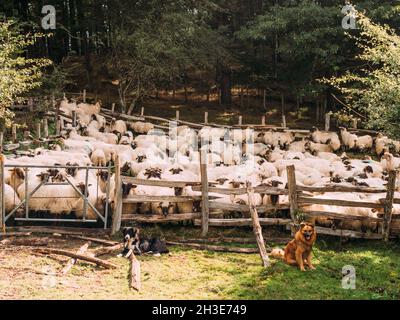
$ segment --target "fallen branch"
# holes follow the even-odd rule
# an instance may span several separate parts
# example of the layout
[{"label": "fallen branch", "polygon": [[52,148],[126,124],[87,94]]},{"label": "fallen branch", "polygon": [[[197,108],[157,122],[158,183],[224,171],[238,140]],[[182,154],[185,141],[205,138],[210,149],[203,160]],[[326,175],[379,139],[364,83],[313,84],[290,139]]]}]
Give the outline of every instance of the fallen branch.
[{"label": "fallen branch", "polygon": [[67,237],[75,239],[77,239],[89,241],[95,243],[101,244],[109,246],[113,246],[118,244],[119,243],[114,241],[103,239],[102,239],[91,237],[76,235],[67,235]]},{"label": "fallen branch", "polygon": [[112,253],[116,251],[122,250],[124,245],[123,243],[119,243],[119,244],[109,247],[103,247],[97,248],[92,251],[96,257]]},{"label": "fallen branch", "polygon": [[49,238],[45,237],[47,238],[22,239],[4,239],[0,241],[0,244],[4,245],[23,246],[28,246],[32,247],[39,246],[47,246],[50,241],[49,242]]},{"label": "fallen branch", "polygon": [[[60,273],[62,275],[66,275],[73,266],[77,261],[77,259],[73,258],[71,258],[67,263]],[[81,255],[85,253],[88,249],[90,245],[90,242],[88,242],[81,246],[76,253],[77,254]]]},{"label": "fallen branch", "polygon": [[97,264],[98,265],[108,269],[111,268],[117,268],[117,266],[116,265],[111,263],[94,257],[90,257],[85,255],[73,253],[66,250],[51,248],[42,248],[40,249],[36,249],[35,252],[43,254],[53,254],[62,255],[81,260]]},{"label": "fallen branch", "polygon": [[259,250],[256,248],[251,248],[229,247],[216,245],[212,245],[193,243],[184,243],[178,242],[166,241],[167,244],[171,245],[175,245],[193,248],[201,250],[206,250],[220,252],[244,253],[249,254],[255,253],[259,253]]},{"label": "fallen branch", "polygon": [[6,233],[0,232],[0,237],[20,237],[29,236],[33,234],[30,232],[4,232]]},{"label": "fallen branch", "polygon": [[129,258],[130,260],[129,280],[129,287],[138,291],[140,291],[141,286],[140,275],[140,263],[137,259],[135,255],[132,253]]}]

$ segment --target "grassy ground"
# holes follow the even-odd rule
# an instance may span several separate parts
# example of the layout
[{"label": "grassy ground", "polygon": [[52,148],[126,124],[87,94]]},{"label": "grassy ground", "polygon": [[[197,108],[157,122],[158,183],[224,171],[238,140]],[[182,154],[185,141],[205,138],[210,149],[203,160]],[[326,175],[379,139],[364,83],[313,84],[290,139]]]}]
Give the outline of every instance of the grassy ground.
[{"label": "grassy ground", "polygon": [[[302,273],[297,269],[275,260],[270,268],[265,269],[261,266],[258,254],[244,254],[220,253],[171,247],[171,254],[160,257],[140,256],[142,288],[140,293],[129,290],[127,277],[129,264],[127,260],[113,256],[102,257],[118,265],[118,270],[105,270],[80,261],[67,276],[52,275],[60,271],[68,258],[57,256],[46,257],[35,255],[26,247],[0,246],[0,298],[5,299],[400,299],[400,243],[367,242],[359,241],[347,243],[340,246],[338,240],[319,239],[316,245],[314,263],[318,270]],[[356,289],[352,290],[341,289],[342,269],[346,265],[353,265],[356,271]],[[146,233],[159,234],[171,240],[180,228],[157,228],[145,228]],[[76,240],[59,240],[51,244],[75,250],[84,242]],[[199,229],[186,229],[180,233],[180,237],[197,237]],[[222,232],[226,236],[249,236],[248,231],[234,231]],[[212,236],[221,235],[221,231],[211,230]]]}]

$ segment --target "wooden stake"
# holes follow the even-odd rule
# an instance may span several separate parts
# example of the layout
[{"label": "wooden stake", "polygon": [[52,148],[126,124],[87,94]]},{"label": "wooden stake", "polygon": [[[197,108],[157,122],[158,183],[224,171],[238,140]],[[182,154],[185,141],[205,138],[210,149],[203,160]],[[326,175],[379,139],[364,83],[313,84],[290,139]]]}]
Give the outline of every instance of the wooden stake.
[{"label": "wooden stake", "polygon": [[112,103],[111,112],[114,113],[115,111],[115,103]]},{"label": "wooden stake", "polygon": [[[60,272],[61,275],[66,275],[75,264],[76,264],[77,260],[76,258],[71,258]],[[86,242],[83,246],[80,247],[76,253],[76,254],[81,255],[83,255],[88,249],[90,245],[90,242]]]},{"label": "wooden stake", "polygon": [[0,225],[3,233],[7,232],[6,231],[5,226],[5,219],[4,221],[5,215],[5,203],[4,188],[5,184],[4,165],[4,157],[0,152]]},{"label": "wooden stake", "polygon": [[205,150],[201,150],[200,157],[201,155],[200,162],[201,181],[202,201],[202,235],[203,237],[207,235],[209,226],[209,206],[208,187],[207,164],[207,157],[206,152]]},{"label": "wooden stake", "polygon": [[330,129],[330,113],[326,113],[325,116],[325,131],[329,131]]},{"label": "wooden stake", "polygon": [[112,226],[111,233],[112,235],[119,231],[121,226],[122,210],[122,184],[120,170],[119,157],[117,154],[115,161],[115,194],[114,198],[115,204],[115,209],[113,215]]},{"label": "wooden stake", "polygon": [[48,119],[46,118],[43,119],[43,124],[44,138],[48,138],[49,137],[48,124]]},{"label": "wooden stake", "polygon": [[239,116],[238,121],[238,125],[242,125],[242,116]]},{"label": "wooden stake", "polygon": [[71,113],[72,113],[72,127],[74,127],[74,129],[77,125],[77,116],[76,111],[73,110]]},{"label": "wooden stake", "polygon": [[0,155],[3,151],[3,148],[4,134],[3,132],[0,132]]},{"label": "wooden stake", "polygon": [[249,206],[250,213],[252,218],[253,228],[254,233],[256,238],[259,251],[262,261],[264,267],[268,267],[270,264],[269,258],[266,249],[265,244],[262,233],[262,229],[260,225],[259,219],[255,204],[254,203],[254,190],[250,182],[247,182],[247,191]]},{"label": "wooden stake", "polygon": [[141,116],[145,115],[144,114],[144,112],[145,108],[143,107],[141,107]]},{"label": "wooden stake", "polygon": [[14,124],[12,126],[12,142],[15,143],[17,142],[17,126],[18,125]]},{"label": "wooden stake", "polygon": [[298,210],[298,203],[296,185],[295,169],[294,165],[289,165],[291,166],[287,166],[287,175],[289,194],[290,215],[294,223],[296,223],[296,218],[295,216]]},{"label": "wooden stake", "polygon": [[265,111],[266,109],[266,89],[263,89],[263,107]]},{"label": "wooden stake", "polygon": [[392,216],[393,202],[395,189],[396,175],[396,171],[392,170],[393,171],[389,171],[389,177],[387,185],[387,192],[384,207],[384,222],[383,229],[384,241],[388,241],[390,233],[390,224],[392,220]]},{"label": "wooden stake", "polygon": [[282,115],[282,127],[285,128],[286,128],[286,119],[285,115]]},{"label": "wooden stake", "polygon": [[141,272],[140,263],[137,259],[135,255],[132,253],[129,258],[130,259],[130,263],[129,282],[129,287],[135,290],[140,291],[141,287],[141,283],[140,276]]},{"label": "wooden stake", "polygon": [[261,125],[265,125],[266,123],[266,115],[263,115],[261,119]]},{"label": "wooden stake", "polygon": [[204,123],[207,124],[208,124],[208,112],[206,112],[208,111],[204,112]]},{"label": "wooden stake", "polygon": [[38,122],[36,124],[36,135],[37,139],[41,139],[41,124],[42,123]]},{"label": "wooden stake", "polygon": [[33,112],[33,99],[31,98],[28,99],[28,104],[30,112]]},{"label": "wooden stake", "polygon": [[357,124],[358,120],[356,118],[352,120],[352,127],[353,129],[357,129]]},{"label": "wooden stake", "polygon": [[83,102],[86,103],[86,89],[84,89],[83,92]]},{"label": "wooden stake", "polygon": [[178,110],[176,110],[176,120],[179,121],[180,113],[180,111]]}]

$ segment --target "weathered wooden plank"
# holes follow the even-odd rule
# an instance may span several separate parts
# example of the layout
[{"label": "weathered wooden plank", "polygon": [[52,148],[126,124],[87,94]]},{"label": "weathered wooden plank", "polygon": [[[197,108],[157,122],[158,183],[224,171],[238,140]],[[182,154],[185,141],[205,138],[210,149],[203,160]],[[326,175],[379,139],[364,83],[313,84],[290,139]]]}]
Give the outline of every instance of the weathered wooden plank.
[{"label": "weathered wooden plank", "polygon": [[186,213],[184,214],[171,214],[166,216],[166,217],[158,215],[154,215],[134,214],[128,214],[122,215],[122,221],[133,221],[147,223],[160,223],[167,222],[182,221],[186,221],[196,219],[201,217],[201,213]]},{"label": "weathered wooden plank", "polygon": [[312,192],[320,193],[331,192],[349,192],[370,193],[385,193],[386,189],[382,188],[382,189],[379,188],[363,187],[332,185],[322,186],[324,187],[319,187],[301,186],[297,185],[296,189],[301,191]]},{"label": "weathered wooden plank", "polygon": [[315,211],[311,211],[303,210],[302,213],[308,216],[317,217],[323,217],[335,219],[348,220],[359,220],[375,222],[383,222],[383,218],[379,218],[364,216],[350,215],[339,213],[331,212]]},{"label": "weathered wooden plank", "polygon": [[[224,203],[216,201],[210,201],[209,204],[210,209],[219,209],[221,210],[232,211],[249,212],[249,209],[247,205],[236,204]],[[278,204],[280,205],[272,206],[274,205],[257,206],[256,208],[259,213],[264,213],[269,211],[278,210],[285,210],[290,208],[289,204]]]},{"label": "weathered wooden plank", "polygon": [[311,204],[333,205],[335,206],[354,207],[372,208],[379,209],[377,208],[382,208],[382,204],[370,202],[357,201],[353,201],[334,199],[327,199],[308,197],[299,197],[298,200],[299,203],[304,204],[306,203]]},{"label": "weathered wooden plank", "polygon": [[[222,227],[239,227],[246,226],[251,227],[253,224],[252,219],[248,218],[240,218],[236,219],[209,219],[209,226]],[[259,218],[259,221],[260,225],[287,225],[291,223],[292,221],[291,219],[271,218]],[[195,220],[195,225],[201,225],[201,221],[198,219]]]},{"label": "weathered wooden plank", "polygon": [[122,200],[123,204],[127,203],[131,203],[150,202],[162,202],[166,201],[171,202],[178,202],[197,201],[201,201],[203,197],[199,196],[158,196],[138,195],[130,195]]},{"label": "weathered wooden plank", "polygon": [[189,182],[181,181],[173,181],[159,180],[155,180],[137,179],[132,177],[126,176],[121,176],[122,181],[128,183],[128,182],[137,185],[147,185],[151,186],[168,187],[175,187],[196,186],[200,186],[202,182],[197,182],[193,181]]}]

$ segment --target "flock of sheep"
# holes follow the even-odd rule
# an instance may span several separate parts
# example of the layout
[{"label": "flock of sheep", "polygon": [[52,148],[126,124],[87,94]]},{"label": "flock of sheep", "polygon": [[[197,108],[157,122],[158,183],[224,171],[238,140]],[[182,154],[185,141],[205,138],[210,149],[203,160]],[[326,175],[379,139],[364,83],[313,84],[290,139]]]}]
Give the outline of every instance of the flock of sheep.
[{"label": "flock of sheep", "polygon": [[[6,212],[10,212],[25,196],[26,189],[24,181],[28,181],[27,191],[31,193],[42,181],[63,182],[67,180],[88,196],[90,203],[101,213],[107,203],[113,208],[115,183],[113,176],[109,177],[108,171],[103,169],[89,170],[88,183],[85,187],[86,171],[85,166],[107,166],[118,161],[122,174],[144,179],[158,179],[174,181],[200,181],[200,154],[206,154],[208,180],[221,188],[243,188],[248,181],[254,186],[266,186],[286,188],[287,182],[286,166],[295,165],[297,185],[322,186],[334,184],[349,186],[364,186],[384,188],[387,181],[388,171],[400,167],[400,158],[394,157],[400,152],[400,143],[380,134],[374,138],[368,135],[358,136],[341,127],[339,134],[332,132],[323,132],[314,127],[308,136],[298,138],[290,131],[271,131],[256,132],[252,129],[231,129],[204,127],[198,131],[185,126],[171,127],[169,134],[155,128],[153,124],[139,121],[133,122],[112,119],[109,123],[100,113],[100,104],[77,104],[64,99],[60,106],[61,113],[71,116],[73,111],[77,114],[78,126],[73,127],[65,122],[63,126],[61,143],[52,146],[51,150],[40,148],[35,149],[32,156],[6,159],[7,166],[5,192]],[[46,184],[39,188],[29,202],[30,209],[36,211],[46,211],[54,215],[65,215],[74,214],[78,218],[83,216],[84,201],[71,185]],[[174,213],[191,213],[199,209],[199,204],[191,201],[176,203],[166,201],[123,204],[123,214],[133,213],[166,215]],[[132,195],[186,196],[201,195],[190,187],[178,188],[158,187],[123,183],[123,198]],[[376,217],[380,214],[376,209],[338,207],[323,205],[309,205],[306,210]],[[309,194],[327,199],[360,200],[378,202],[386,194],[342,193]],[[258,206],[267,205],[288,204],[288,197],[256,193],[254,198]],[[379,226],[366,220],[342,222],[341,228],[375,232]],[[248,204],[247,195],[223,195],[210,193],[218,202]],[[351,159],[345,154],[348,150],[375,153],[382,159],[376,162],[369,156],[360,159]],[[14,165],[70,166],[66,169],[54,168],[48,170],[30,168],[27,175],[25,171]],[[334,221],[324,218],[316,218],[315,224],[333,228]],[[97,219],[96,213],[89,206],[86,218]],[[400,213],[400,205],[394,205],[394,214]],[[399,178],[396,187],[400,189]]]}]

